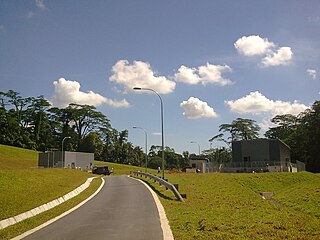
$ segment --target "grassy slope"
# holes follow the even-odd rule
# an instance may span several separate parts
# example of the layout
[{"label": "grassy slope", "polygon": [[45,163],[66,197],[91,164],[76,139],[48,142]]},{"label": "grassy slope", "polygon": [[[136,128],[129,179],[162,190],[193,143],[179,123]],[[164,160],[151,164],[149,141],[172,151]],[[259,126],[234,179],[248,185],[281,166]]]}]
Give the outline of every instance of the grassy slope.
[{"label": "grassy slope", "polygon": [[[177,202],[171,192],[165,190],[154,183],[150,184],[156,189],[166,210],[175,239],[280,239],[284,238],[293,239],[320,239],[320,174],[303,173],[233,174],[166,174],[170,182],[180,184],[180,192],[188,194],[185,203]],[[25,205],[37,206],[42,202],[46,202],[59,196],[81,184],[89,174],[80,171],[57,169],[36,169],[37,159],[37,153],[33,151],[14,148],[0,145],[0,206],[7,206],[0,208],[0,220],[10,216]],[[41,213],[40,220],[25,221],[0,231],[0,239],[4,236],[11,237],[44,221]],[[137,167],[95,161],[97,165],[107,165],[114,170],[115,175],[128,174]],[[274,198],[288,206],[282,206],[262,199],[259,193],[262,191],[271,191],[275,192]],[[45,218],[49,219],[57,214],[55,210]]]},{"label": "grassy slope", "polygon": [[[175,239],[301,239],[320,239],[320,233],[320,174],[300,173],[236,174],[167,174],[169,181],[173,183],[179,183],[180,192],[188,194],[185,203],[177,202],[171,192],[165,190],[154,183],[149,183],[158,191],[170,222]],[[287,207],[264,200],[260,195],[260,191],[275,191],[274,198],[288,205]]]},{"label": "grassy slope", "polygon": [[71,191],[82,184],[89,177],[94,175],[88,173],[76,170],[56,169],[37,169],[37,152],[8,146],[0,145],[0,220],[16,215],[48,202],[61,196]]},{"label": "grassy slope", "polygon": [[36,151],[18,148],[16,147],[1,145],[0,143],[0,170],[7,169],[15,169],[36,168],[37,166],[38,153]]},{"label": "grassy slope", "polygon": [[[94,161],[94,164],[98,166],[101,165],[106,165],[110,168],[108,169],[113,169],[113,171],[114,171],[112,175],[129,175],[130,173],[130,171],[136,170],[145,171],[145,168],[141,167],[120,164],[108,162],[98,161]],[[153,174],[156,174],[157,171],[153,169],[148,169],[148,173],[149,172]]]}]

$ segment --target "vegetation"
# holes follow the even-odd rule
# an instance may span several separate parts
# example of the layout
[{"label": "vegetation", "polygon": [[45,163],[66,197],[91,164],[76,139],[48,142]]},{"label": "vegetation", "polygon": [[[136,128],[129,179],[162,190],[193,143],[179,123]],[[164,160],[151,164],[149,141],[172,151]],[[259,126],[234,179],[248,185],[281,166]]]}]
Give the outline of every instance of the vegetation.
[{"label": "vegetation", "polygon": [[289,115],[281,115],[274,117],[271,121],[278,126],[270,128],[266,133],[265,136],[269,138],[275,138],[280,139],[286,143],[291,147],[291,153],[292,159],[301,161],[306,163],[306,167],[308,171],[315,172],[320,172],[320,101],[316,101],[311,108],[302,113],[297,116]]},{"label": "vegetation", "polygon": [[211,141],[217,138],[229,144],[233,141],[257,139],[259,135],[260,127],[257,125],[255,120],[238,118],[235,120],[231,122],[233,123],[229,124],[223,124],[219,126],[219,132],[226,132],[230,133],[229,141],[225,140],[222,138],[224,134],[223,133],[213,137],[213,138],[208,141]]},{"label": "vegetation", "polygon": [[[113,174],[112,172],[111,176],[127,175],[130,175],[130,172],[136,170],[145,171],[145,169],[144,167],[140,167],[129,165],[120,164],[116,163],[100,161],[94,161],[94,165],[99,166],[103,166],[107,165],[109,168],[109,169],[113,170]],[[152,169],[148,169],[148,172],[154,174],[156,174],[156,170]]]},{"label": "vegetation", "polygon": [[[86,178],[96,176],[79,170],[63,169],[37,169],[37,152],[20,148],[0,145],[0,220],[8,218],[32,209],[60,197],[73,190],[85,182]],[[100,186],[101,180],[97,179],[82,193],[76,197],[48,211],[14,225],[8,227],[0,231],[0,239],[9,239],[13,237],[37,226],[60,214],[78,204],[89,196]]]},{"label": "vegetation", "polygon": [[101,184],[101,178],[95,178],[88,188],[83,191],[82,193],[60,205],[56,206],[56,207],[42,213],[31,218],[25,220],[16,224],[10,226],[0,231],[0,239],[4,240],[6,239],[10,239],[21,234],[38,226],[60,215],[79,204],[93,194]]},{"label": "vegetation", "polygon": [[0,170],[9,169],[20,169],[33,168],[37,167],[38,155],[36,151],[25,149],[9,146],[1,145],[0,143]]},{"label": "vegetation", "polygon": [[[320,214],[320,175],[303,172],[301,173],[230,174],[166,174],[170,182],[179,184],[179,191],[188,195],[184,203],[177,201],[172,193],[152,181],[148,183],[156,190],[166,211],[175,239],[282,239],[320,239]],[[272,198],[278,201],[261,199],[260,191],[270,191],[276,193]]]},{"label": "vegetation", "polygon": [[[94,152],[96,160],[139,166],[144,166],[145,162],[145,157],[144,153],[140,147],[134,147],[132,143],[128,141],[128,130],[118,131],[112,127],[107,117],[92,106],[85,105],[71,104],[65,108],[50,107],[50,104],[43,96],[22,98],[20,94],[12,90],[5,92],[0,92],[0,144],[13,146],[42,151],[61,148],[62,140],[67,136],[72,138],[64,142],[64,149],[70,151]],[[168,167],[183,167],[181,155],[175,154],[173,149],[166,148],[166,153],[168,153]],[[155,154],[152,148],[150,150],[150,166],[156,168],[159,166],[158,150]]]},{"label": "vegetation", "polygon": [[[72,139],[65,141],[65,150],[91,152],[95,153],[95,159],[103,161],[139,166],[144,166],[144,153],[140,147],[134,147],[132,143],[128,141],[128,130],[118,131],[112,127],[107,117],[92,106],[72,104],[65,108],[51,107],[49,102],[43,96],[22,98],[16,91],[10,90],[6,92],[0,92],[0,144],[20,147],[42,151],[61,148],[62,141],[67,135]],[[265,137],[280,139],[290,146],[293,161],[298,160],[305,163],[308,171],[320,173],[320,101],[316,101],[313,106],[297,116],[287,115],[278,115],[271,120],[276,126],[269,129],[266,133]],[[260,128],[254,120],[238,118],[230,123],[221,124],[219,128],[219,134],[212,137],[209,141],[218,140],[223,141],[230,146],[231,142],[237,140],[247,140],[259,138]],[[176,153],[171,147],[165,147],[165,169],[182,168],[188,165],[189,158],[204,157],[218,163],[230,162],[230,149],[226,148],[204,150],[201,156],[190,155],[186,151],[181,155]],[[149,153],[149,167],[156,168],[162,165],[162,149],[158,146],[151,146]]]},{"label": "vegetation", "polygon": [[0,219],[5,219],[32,209],[62,196],[73,190],[85,182],[88,177],[93,176],[85,172],[65,169],[18,169],[14,171],[10,170],[0,170],[0,205],[5,207],[0,207]]}]

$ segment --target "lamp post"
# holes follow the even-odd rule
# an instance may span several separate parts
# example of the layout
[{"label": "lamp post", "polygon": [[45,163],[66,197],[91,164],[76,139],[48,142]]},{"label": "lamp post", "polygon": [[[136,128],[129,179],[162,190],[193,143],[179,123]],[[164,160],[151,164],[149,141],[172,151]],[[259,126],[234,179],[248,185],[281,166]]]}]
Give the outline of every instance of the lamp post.
[{"label": "lamp post", "polygon": [[164,136],[163,119],[163,102],[161,96],[160,97],[159,93],[152,89],[148,88],[134,87],[133,90],[137,90],[139,91],[143,90],[144,91],[151,91],[156,94],[159,98],[160,100],[161,116],[161,128],[162,144],[162,177],[164,180]]},{"label": "lamp post", "polygon": [[148,158],[148,154],[147,152],[148,148],[147,144],[148,146],[147,141],[148,143],[147,136],[147,131],[146,133],[145,129],[141,128],[142,127],[133,126],[134,129],[140,129],[144,131],[145,135],[145,153],[146,157],[145,166],[145,172],[147,172]]},{"label": "lamp post", "polygon": [[70,139],[71,138],[69,135],[68,137],[64,137],[62,141],[62,159],[63,165],[61,166],[65,167],[64,164],[65,166],[65,161],[64,157],[65,159],[64,152],[64,142],[66,139]]},{"label": "lamp post", "polygon": [[198,144],[198,145],[199,157],[200,155],[200,146],[196,141],[192,141],[189,143],[194,143]]}]

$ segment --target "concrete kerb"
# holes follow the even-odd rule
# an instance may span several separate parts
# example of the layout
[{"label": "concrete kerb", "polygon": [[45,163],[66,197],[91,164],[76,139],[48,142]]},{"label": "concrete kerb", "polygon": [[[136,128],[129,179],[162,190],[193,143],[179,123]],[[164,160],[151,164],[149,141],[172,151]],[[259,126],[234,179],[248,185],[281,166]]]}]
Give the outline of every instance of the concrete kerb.
[{"label": "concrete kerb", "polygon": [[52,201],[42,205],[28,211],[15,216],[0,221],[0,230],[31,217],[32,217],[50,209],[51,209],[72,198],[78,195],[79,194],[89,186],[94,178],[97,178],[95,177],[91,177],[86,180],[86,182],[74,190],[61,197]]},{"label": "concrete kerb", "polygon": [[135,178],[134,178],[129,175],[128,177],[129,177],[135,180],[139,181],[143,184],[144,184],[146,188],[150,191],[156,204],[158,210],[161,226],[163,234],[163,239],[166,240],[174,240],[174,238],[170,227],[169,222],[166,216],[164,208],[159,199],[157,195],[146,183],[139,179]]},{"label": "concrete kerb", "polygon": [[83,205],[90,200],[100,192],[105,183],[105,181],[102,177],[102,182],[99,188],[93,194],[83,201],[71,209],[56,217],[44,223],[39,226],[24,233],[11,239],[12,240],[18,240],[22,239],[31,234],[43,228],[56,221],[69,214]]}]

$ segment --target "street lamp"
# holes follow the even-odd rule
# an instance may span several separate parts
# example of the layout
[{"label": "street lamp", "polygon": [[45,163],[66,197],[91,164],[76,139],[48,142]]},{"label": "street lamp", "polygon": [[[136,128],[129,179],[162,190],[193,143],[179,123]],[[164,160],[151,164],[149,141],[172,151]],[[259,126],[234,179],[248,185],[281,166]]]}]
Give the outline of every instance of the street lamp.
[{"label": "street lamp", "polygon": [[142,127],[133,126],[134,129],[140,129],[144,131],[145,135],[145,153],[146,157],[145,168],[145,172],[147,172],[148,155],[147,150],[148,150],[147,141],[147,131],[146,133],[145,129],[141,128]]},{"label": "street lamp", "polygon": [[64,137],[62,141],[62,159],[63,165],[61,166],[65,167],[64,164],[65,166],[65,162],[64,149],[64,141],[67,139],[71,139],[71,138],[69,135],[68,137]]},{"label": "street lamp", "polygon": [[142,91],[140,90],[147,91],[151,91],[156,94],[159,98],[160,100],[161,116],[161,128],[162,144],[162,177],[164,180],[164,137],[163,120],[163,102],[161,96],[160,97],[159,93],[152,89],[148,88],[134,87],[133,90],[135,90]]},{"label": "street lamp", "polygon": [[194,143],[198,144],[198,145],[199,157],[200,155],[200,146],[196,141],[192,141],[189,143]]}]

